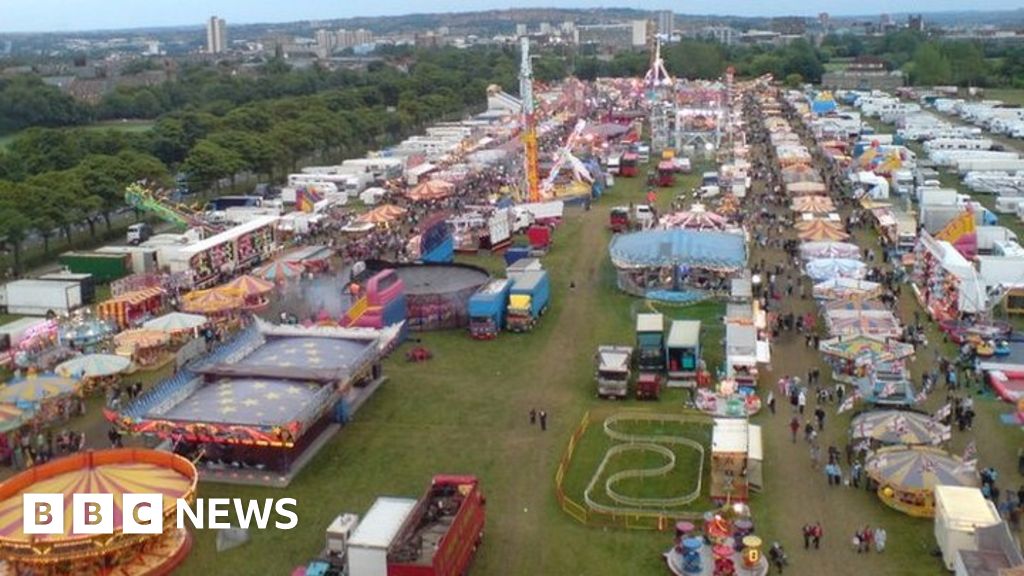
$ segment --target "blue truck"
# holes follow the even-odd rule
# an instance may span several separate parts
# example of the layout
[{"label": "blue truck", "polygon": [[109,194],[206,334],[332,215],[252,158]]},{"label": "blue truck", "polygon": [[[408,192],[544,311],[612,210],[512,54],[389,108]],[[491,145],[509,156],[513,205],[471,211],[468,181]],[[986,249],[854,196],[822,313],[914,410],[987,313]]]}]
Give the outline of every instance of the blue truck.
[{"label": "blue truck", "polygon": [[505,326],[505,317],[509,295],[513,282],[508,279],[495,279],[482,286],[476,293],[471,296],[468,303],[469,325],[470,335],[476,339],[490,339],[495,338],[497,334]]},{"label": "blue truck", "polygon": [[540,316],[544,314],[548,306],[550,297],[550,284],[547,272],[542,270],[521,273],[515,280],[510,292],[507,316],[508,330],[515,332],[522,332],[532,330]]}]

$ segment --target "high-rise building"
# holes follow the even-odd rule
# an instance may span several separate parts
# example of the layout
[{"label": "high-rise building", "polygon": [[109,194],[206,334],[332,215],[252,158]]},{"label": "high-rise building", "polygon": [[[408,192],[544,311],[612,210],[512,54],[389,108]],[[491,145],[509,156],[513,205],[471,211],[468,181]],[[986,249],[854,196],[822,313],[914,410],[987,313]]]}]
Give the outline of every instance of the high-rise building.
[{"label": "high-rise building", "polygon": [[820,12],[818,16],[819,23],[822,29],[826,31],[829,30],[830,24],[830,14],[827,12]]},{"label": "high-rise building", "polygon": [[314,36],[316,43],[320,49],[324,51],[329,55],[336,45],[336,35],[331,31],[324,29],[319,29],[315,31]]},{"label": "high-rise building", "polygon": [[663,10],[658,12],[657,17],[657,33],[670,41],[675,29],[674,22],[674,12],[670,10]]},{"label": "high-rise building", "polygon": [[221,53],[227,50],[227,29],[225,20],[212,15],[207,24],[206,30],[207,34],[207,52],[212,54]]},{"label": "high-rise building", "polygon": [[648,33],[648,20],[633,20],[631,23],[632,34],[631,32],[632,47],[641,47],[647,45]]},{"label": "high-rise building", "polygon": [[517,23],[516,26],[516,36],[519,37],[526,36],[528,33],[528,28],[527,24],[523,23]]},{"label": "high-rise building", "polygon": [[923,32],[925,29],[923,17],[921,14],[915,15],[917,16],[912,15],[908,17],[908,29],[916,31]]},{"label": "high-rise building", "polygon": [[539,25],[539,33],[542,35],[548,35],[552,33],[552,28],[549,22],[541,22]]}]

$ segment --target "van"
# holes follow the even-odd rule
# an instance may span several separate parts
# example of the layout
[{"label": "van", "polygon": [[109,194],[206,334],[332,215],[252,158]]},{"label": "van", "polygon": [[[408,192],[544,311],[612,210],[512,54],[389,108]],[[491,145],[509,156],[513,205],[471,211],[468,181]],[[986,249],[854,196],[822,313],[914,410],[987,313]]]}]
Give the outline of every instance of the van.
[{"label": "van", "polygon": [[638,225],[642,229],[649,229],[653,227],[655,222],[654,212],[651,206],[645,204],[635,205],[634,212],[634,218]]},{"label": "van", "polygon": [[147,223],[137,223],[129,226],[126,235],[126,242],[130,245],[138,245],[147,240],[152,236],[153,232],[151,226]]}]

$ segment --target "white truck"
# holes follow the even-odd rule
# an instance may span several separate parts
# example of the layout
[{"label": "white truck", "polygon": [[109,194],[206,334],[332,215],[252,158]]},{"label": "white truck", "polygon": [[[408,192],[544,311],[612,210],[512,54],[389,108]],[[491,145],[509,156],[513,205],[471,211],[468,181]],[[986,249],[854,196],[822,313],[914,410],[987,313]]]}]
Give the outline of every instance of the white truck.
[{"label": "white truck", "polygon": [[1009,229],[1002,226],[977,226],[976,231],[977,245],[979,253],[991,253],[997,242],[1016,241],[1018,236]]},{"label": "white truck", "polygon": [[80,288],[78,282],[70,282],[26,279],[9,282],[0,289],[0,308],[5,309],[7,314],[30,316],[46,316],[50,314],[67,314],[83,305]]},{"label": "white truck", "polygon": [[595,356],[596,366],[597,395],[603,398],[625,398],[628,394],[633,348],[625,346],[600,345]]},{"label": "white truck", "polygon": [[961,550],[977,550],[975,535],[977,529],[1001,523],[1000,515],[994,505],[982,495],[980,489],[973,487],[939,485],[934,487],[935,509],[934,533],[942,554],[943,562],[947,570],[953,571],[957,552]]},{"label": "white truck", "polygon": [[515,230],[521,230],[520,225],[526,222],[531,217],[521,217],[519,214],[528,213],[532,216],[533,222],[530,222],[524,226],[529,227],[532,223],[537,222],[542,223],[559,220],[563,217],[564,211],[564,201],[554,201],[516,204],[513,209],[515,213]]}]

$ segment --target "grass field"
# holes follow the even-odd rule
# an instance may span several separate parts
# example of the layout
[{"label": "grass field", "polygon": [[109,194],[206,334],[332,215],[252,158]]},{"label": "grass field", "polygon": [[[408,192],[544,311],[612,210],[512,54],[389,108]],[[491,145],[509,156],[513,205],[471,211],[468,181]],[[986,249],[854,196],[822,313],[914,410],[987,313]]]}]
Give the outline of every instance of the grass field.
[{"label": "grass field", "polygon": [[1024,90],[1020,89],[1006,88],[989,88],[984,91],[984,99],[991,99],[1000,100],[1007,104],[1018,106],[1024,105]]},{"label": "grass field", "polygon": [[[127,120],[123,121],[105,121],[99,122],[79,127],[88,130],[106,130],[110,129],[119,131],[130,132],[143,132],[149,130],[154,126],[154,122],[145,120]],[[0,148],[7,147],[17,139],[19,133],[11,133],[13,134],[0,135]],[[68,128],[73,129],[74,127]]]},{"label": "grass field", "polygon": [[[654,442],[672,450],[676,458],[676,467],[666,475],[652,478],[628,478],[617,482],[614,489],[625,496],[643,498],[675,498],[691,492],[697,487],[698,471],[704,471],[701,479],[702,497],[687,505],[668,509],[672,511],[704,511],[711,506],[706,492],[710,481],[710,426],[690,423],[666,422],[655,422],[640,420],[620,420],[612,425],[613,430],[629,434],[664,437],[671,436],[688,438],[698,442],[706,449],[702,467],[700,453],[691,446]],[[591,481],[608,450],[623,443],[606,436],[603,426],[605,416],[617,413],[626,414],[632,411],[620,411],[602,407],[592,413],[592,422],[577,447],[565,481],[565,489],[568,496],[582,505],[584,490]],[[596,482],[592,497],[599,504],[609,506],[622,506],[609,498],[603,488],[607,477],[619,471],[658,468],[666,463],[665,457],[659,454],[638,451],[624,453],[612,457],[600,478]],[[642,412],[670,413],[661,403],[644,405]]]}]

